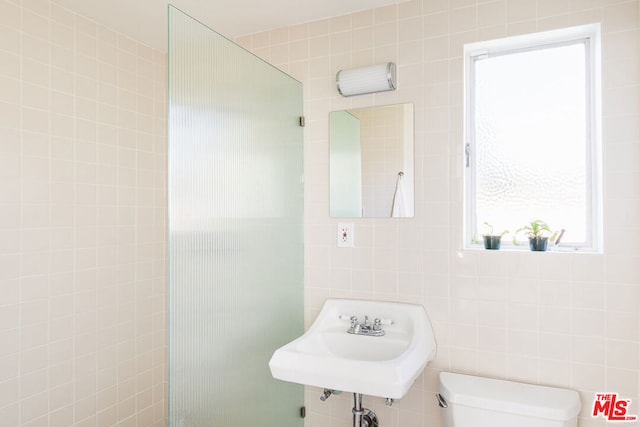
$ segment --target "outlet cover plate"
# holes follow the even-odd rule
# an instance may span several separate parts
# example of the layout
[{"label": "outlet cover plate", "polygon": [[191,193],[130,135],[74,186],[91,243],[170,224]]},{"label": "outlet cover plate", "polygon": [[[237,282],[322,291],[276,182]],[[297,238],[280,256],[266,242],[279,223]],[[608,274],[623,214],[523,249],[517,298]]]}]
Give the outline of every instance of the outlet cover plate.
[{"label": "outlet cover plate", "polygon": [[337,247],[354,247],[354,223],[339,223],[337,233]]}]

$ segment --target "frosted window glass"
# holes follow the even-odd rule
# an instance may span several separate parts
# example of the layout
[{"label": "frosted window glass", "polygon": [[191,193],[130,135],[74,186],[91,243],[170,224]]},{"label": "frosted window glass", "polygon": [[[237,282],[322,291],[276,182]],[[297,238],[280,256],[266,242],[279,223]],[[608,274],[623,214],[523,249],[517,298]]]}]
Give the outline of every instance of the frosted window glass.
[{"label": "frosted window glass", "polygon": [[271,378],[268,362],[274,350],[303,333],[303,186],[302,182],[303,148],[299,118],[302,114],[302,84],[179,11],[170,6],[169,11],[169,341],[169,422],[171,426],[199,426],[220,427],[269,425],[286,427],[303,426],[298,410],[303,404],[303,387]]},{"label": "frosted window glass", "polygon": [[565,241],[583,242],[587,239],[589,163],[587,144],[587,84],[585,43],[579,42],[575,44],[509,53],[474,61],[473,130],[475,134],[476,200],[476,229],[482,231],[485,220],[494,225],[497,232],[508,228],[512,232],[535,219],[543,219],[554,229],[566,228]]}]

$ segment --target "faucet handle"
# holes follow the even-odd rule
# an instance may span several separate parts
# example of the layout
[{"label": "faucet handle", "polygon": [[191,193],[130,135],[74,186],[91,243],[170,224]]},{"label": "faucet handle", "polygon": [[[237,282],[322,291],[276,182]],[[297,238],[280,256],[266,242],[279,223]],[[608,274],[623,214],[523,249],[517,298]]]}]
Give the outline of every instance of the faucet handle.
[{"label": "faucet handle", "polygon": [[360,333],[361,327],[362,326],[358,323],[358,319],[356,316],[352,316],[350,320],[351,320],[351,324],[350,328],[347,332],[356,334]]},{"label": "faucet handle", "polygon": [[379,331],[382,329],[381,324],[381,320],[380,318],[377,318],[375,319],[374,320],[373,330],[375,331]]}]

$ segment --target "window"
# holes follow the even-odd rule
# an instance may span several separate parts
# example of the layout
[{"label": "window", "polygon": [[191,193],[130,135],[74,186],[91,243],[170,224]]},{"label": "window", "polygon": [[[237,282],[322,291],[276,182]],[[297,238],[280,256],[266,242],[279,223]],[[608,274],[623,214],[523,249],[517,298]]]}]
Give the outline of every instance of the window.
[{"label": "window", "polygon": [[[560,247],[588,251],[602,251],[602,209],[599,86],[599,25],[580,27],[477,43],[465,46],[465,202],[464,247],[475,247],[477,239],[485,230],[484,223],[492,224],[495,233],[510,230],[509,237],[503,239],[503,247],[511,242],[515,231],[534,220],[543,220],[555,231],[565,230]],[[527,237],[518,234],[518,240],[524,242]]]}]

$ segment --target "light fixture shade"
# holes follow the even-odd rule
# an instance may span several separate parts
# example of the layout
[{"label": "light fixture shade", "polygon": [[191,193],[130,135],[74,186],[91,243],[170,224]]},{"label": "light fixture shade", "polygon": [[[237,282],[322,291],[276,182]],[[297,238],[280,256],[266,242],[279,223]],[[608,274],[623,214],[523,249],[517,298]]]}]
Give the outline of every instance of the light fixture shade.
[{"label": "light fixture shade", "polygon": [[396,65],[392,62],[347,70],[341,70],[337,73],[336,78],[337,89],[340,94],[346,97],[350,96],[394,90],[396,89]]}]

